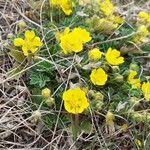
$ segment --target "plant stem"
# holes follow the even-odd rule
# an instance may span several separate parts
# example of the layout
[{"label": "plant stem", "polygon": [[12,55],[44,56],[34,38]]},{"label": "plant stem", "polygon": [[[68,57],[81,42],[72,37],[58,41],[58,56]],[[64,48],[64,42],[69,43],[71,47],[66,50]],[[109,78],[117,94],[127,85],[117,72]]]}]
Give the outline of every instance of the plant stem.
[{"label": "plant stem", "polygon": [[79,121],[79,114],[73,114],[71,115],[72,121],[72,128],[73,140],[76,141],[78,133]]}]

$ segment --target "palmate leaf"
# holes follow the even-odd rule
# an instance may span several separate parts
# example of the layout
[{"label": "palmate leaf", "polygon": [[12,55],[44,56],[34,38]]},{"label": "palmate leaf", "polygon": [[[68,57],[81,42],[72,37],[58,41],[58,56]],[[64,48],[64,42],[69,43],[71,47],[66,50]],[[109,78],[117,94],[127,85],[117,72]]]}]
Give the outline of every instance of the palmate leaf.
[{"label": "palmate leaf", "polygon": [[46,82],[50,81],[50,78],[44,74],[40,73],[36,73],[38,74],[31,74],[30,79],[30,85],[32,85],[42,88],[46,85]]},{"label": "palmate leaf", "polygon": [[53,70],[53,66],[49,63],[45,61],[40,63],[36,66],[36,68],[35,69],[39,72],[45,72],[49,74],[51,74]]},{"label": "palmate leaf", "polygon": [[87,134],[90,134],[92,130],[92,125],[90,121],[88,120],[83,120],[81,123],[80,127],[83,132]]}]

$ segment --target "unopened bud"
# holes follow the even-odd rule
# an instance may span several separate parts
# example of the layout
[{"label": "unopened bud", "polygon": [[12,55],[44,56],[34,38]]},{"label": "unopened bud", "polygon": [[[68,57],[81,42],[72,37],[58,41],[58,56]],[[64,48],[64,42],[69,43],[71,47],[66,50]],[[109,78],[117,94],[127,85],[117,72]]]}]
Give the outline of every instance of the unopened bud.
[{"label": "unopened bud", "polygon": [[129,101],[132,105],[136,105],[136,107],[139,103],[139,99],[138,98],[134,96],[135,97],[131,97]]},{"label": "unopened bud", "polygon": [[46,88],[42,90],[42,93],[41,93],[44,98],[46,98],[50,97],[51,93],[51,91],[47,88]]},{"label": "unopened bud", "polygon": [[99,100],[96,104],[95,108],[97,111],[101,111],[102,109],[102,107],[104,103],[100,101]]},{"label": "unopened bud", "polygon": [[140,122],[143,121],[143,115],[139,113],[134,111],[135,112],[132,112],[131,116],[133,120]]},{"label": "unopened bud", "polygon": [[90,97],[94,97],[95,95],[95,94],[94,90],[89,90],[88,94]]},{"label": "unopened bud", "polygon": [[114,72],[116,73],[119,72],[119,70],[120,70],[118,66],[112,66],[113,73]]},{"label": "unopened bud", "polygon": [[47,98],[45,102],[49,107],[53,105],[54,105],[55,102],[54,98],[50,97],[48,99]]},{"label": "unopened bud", "polygon": [[139,147],[141,148],[142,147],[142,143],[139,139],[135,139],[135,144]]},{"label": "unopened bud", "polygon": [[133,70],[137,72],[139,71],[139,66],[137,64],[131,63],[130,66],[130,70]]},{"label": "unopened bud", "polygon": [[32,118],[31,122],[35,123],[39,121],[41,118],[41,114],[39,110],[37,110],[33,112],[31,118]]},{"label": "unopened bud", "polygon": [[116,75],[115,73],[115,81],[118,82],[123,82],[124,78],[123,76],[117,73]]},{"label": "unopened bud", "polygon": [[102,101],[103,101],[104,97],[102,93],[98,92],[97,92],[95,96],[95,100]]},{"label": "unopened bud", "polygon": [[14,33],[9,33],[7,36],[8,39],[12,39],[14,35],[12,34]]},{"label": "unopened bud", "polygon": [[19,28],[21,28],[21,29],[26,27],[27,26],[25,21],[24,20],[20,20],[18,24]]}]

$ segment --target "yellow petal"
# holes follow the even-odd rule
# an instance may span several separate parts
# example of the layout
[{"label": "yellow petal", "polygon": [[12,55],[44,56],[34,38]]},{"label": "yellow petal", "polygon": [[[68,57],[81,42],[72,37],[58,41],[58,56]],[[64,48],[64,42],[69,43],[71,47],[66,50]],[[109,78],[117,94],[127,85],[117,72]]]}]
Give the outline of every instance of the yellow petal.
[{"label": "yellow petal", "polygon": [[14,45],[17,46],[22,46],[24,42],[25,41],[21,38],[18,38],[14,39]]},{"label": "yellow petal", "polygon": [[35,46],[39,46],[39,47],[43,45],[43,43],[41,42],[39,37],[35,37],[33,41],[33,45]]},{"label": "yellow petal", "polygon": [[35,36],[35,35],[34,31],[29,31],[28,29],[25,33],[25,38],[28,40],[30,40],[34,38]]},{"label": "yellow petal", "polygon": [[95,49],[90,50],[88,54],[89,59],[95,61],[99,61],[97,60],[101,59],[102,55],[102,52],[97,48],[93,48]]},{"label": "yellow petal", "polygon": [[22,49],[25,56],[28,56],[28,51],[30,51],[26,48],[28,47],[23,46]]},{"label": "yellow petal", "polygon": [[92,70],[90,77],[91,80],[94,85],[105,85],[105,84],[107,80],[108,76],[105,71],[101,68],[96,69]]}]

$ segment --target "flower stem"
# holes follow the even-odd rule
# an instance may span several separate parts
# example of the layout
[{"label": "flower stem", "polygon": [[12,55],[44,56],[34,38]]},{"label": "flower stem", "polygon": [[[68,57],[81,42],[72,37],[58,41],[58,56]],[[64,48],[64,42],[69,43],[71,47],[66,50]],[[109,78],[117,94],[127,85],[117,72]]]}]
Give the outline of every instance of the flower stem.
[{"label": "flower stem", "polygon": [[78,133],[79,121],[79,114],[72,114],[71,118],[72,116],[72,128],[73,140],[76,141]]}]

